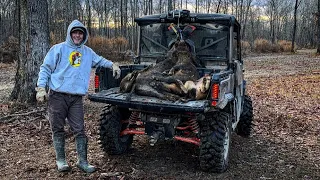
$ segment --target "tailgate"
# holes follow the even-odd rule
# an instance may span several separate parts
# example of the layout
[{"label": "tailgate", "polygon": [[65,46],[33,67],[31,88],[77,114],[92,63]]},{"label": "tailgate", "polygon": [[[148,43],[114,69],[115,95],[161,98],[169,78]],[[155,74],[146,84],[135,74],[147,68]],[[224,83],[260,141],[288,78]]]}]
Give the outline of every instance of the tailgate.
[{"label": "tailgate", "polygon": [[206,112],[210,108],[208,100],[201,100],[185,102],[178,101],[174,102],[165,100],[161,100],[157,98],[153,97],[145,96],[141,96],[134,94],[131,96],[131,100],[129,101],[126,100],[128,93],[119,93],[119,87],[115,87],[107,90],[103,90],[97,93],[91,94],[88,95],[89,100],[96,102],[106,103],[108,104],[117,105],[121,107],[136,109],[144,111],[163,112],[188,112],[201,113]]}]

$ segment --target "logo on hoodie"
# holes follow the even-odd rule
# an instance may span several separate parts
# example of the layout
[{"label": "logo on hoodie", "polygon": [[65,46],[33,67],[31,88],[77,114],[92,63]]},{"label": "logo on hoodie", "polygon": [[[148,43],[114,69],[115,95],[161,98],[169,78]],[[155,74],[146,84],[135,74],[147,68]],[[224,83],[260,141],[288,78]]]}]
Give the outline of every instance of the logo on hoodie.
[{"label": "logo on hoodie", "polygon": [[71,66],[75,67],[79,67],[81,63],[82,58],[81,60],[82,54],[80,52],[75,51],[71,52],[71,53],[69,57],[69,61],[71,65]]}]

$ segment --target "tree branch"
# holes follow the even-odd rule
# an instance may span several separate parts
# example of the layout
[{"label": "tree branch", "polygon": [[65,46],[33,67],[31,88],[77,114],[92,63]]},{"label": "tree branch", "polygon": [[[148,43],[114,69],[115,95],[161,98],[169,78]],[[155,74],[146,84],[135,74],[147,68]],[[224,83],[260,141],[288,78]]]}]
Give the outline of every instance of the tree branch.
[{"label": "tree branch", "polygon": [[17,114],[11,114],[4,117],[0,118],[0,121],[3,121],[10,118],[20,116],[24,116],[29,115],[35,113],[44,112],[45,110],[46,109],[41,109],[39,110],[34,110],[29,112]]}]

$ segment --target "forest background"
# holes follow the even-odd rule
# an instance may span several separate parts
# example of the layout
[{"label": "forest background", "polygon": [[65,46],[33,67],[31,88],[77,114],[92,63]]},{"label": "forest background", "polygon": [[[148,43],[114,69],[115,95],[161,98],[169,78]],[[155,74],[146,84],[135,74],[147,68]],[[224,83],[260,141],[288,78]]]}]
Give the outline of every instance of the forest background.
[{"label": "forest background", "polygon": [[242,53],[247,54],[251,52],[277,52],[290,51],[294,53],[297,48],[315,48],[319,46],[318,27],[320,3],[316,0],[166,0],[67,0],[29,1],[25,0],[1,0],[0,5],[0,62],[17,62],[17,70],[15,87],[10,97],[11,100],[17,100],[21,102],[34,102],[34,88],[39,68],[48,49],[53,45],[65,40],[67,28],[72,20],[77,19],[83,22],[88,28],[90,35],[88,45],[100,55],[112,60],[117,61],[128,59],[136,54],[138,26],[134,23],[134,18],[149,14],[165,13],[174,9],[186,9],[196,13],[216,13],[233,14],[241,24]]},{"label": "forest background", "polygon": [[[104,56],[111,56],[111,53],[122,53],[128,50],[135,52],[137,48],[137,35],[138,27],[134,22],[134,18],[146,15],[161,13],[166,13],[173,9],[186,9],[196,13],[215,13],[232,14],[237,18],[241,25],[241,37],[243,41],[244,51],[275,52],[293,50],[296,48],[313,48],[317,47],[317,42],[318,0],[119,0],[49,0],[45,3],[33,4],[29,1],[17,0],[2,0],[0,3],[0,44],[7,42],[9,37],[14,37],[19,38],[21,26],[21,16],[24,6],[31,11],[28,17],[24,17],[31,23],[37,21],[43,22],[48,20],[48,27],[43,27],[50,35],[50,45],[56,44],[65,40],[65,33],[70,22],[75,19],[80,19],[88,28],[90,33],[90,37],[89,45],[99,53]],[[41,11],[39,17],[30,15],[34,10]],[[268,43],[267,48],[261,48],[261,43]]]},{"label": "forest background", "polygon": [[[320,179],[320,110],[320,69],[319,42],[320,0],[144,0],[49,0],[45,1],[33,0],[0,0],[0,179],[172,179]],[[67,27],[72,20],[79,19],[88,27],[90,34],[88,45],[99,54],[121,64],[129,63],[132,56],[136,55],[138,26],[134,23],[134,18],[157,13],[166,13],[172,9],[187,9],[193,12],[233,14],[241,24],[242,52],[244,56],[245,78],[248,82],[247,91],[253,100],[254,116],[253,136],[247,139],[233,135],[229,162],[230,166],[227,172],[220,174],[201,172],[197,163],[198,157],[197,148],[188,144],[179,143],[158,145],[154,148],[150,148],[145,137],[135,136],[133,148],[128,154],[121,156],[110,156],[105,154],[98,143],[99,112],[105,104],[91,102],[84,97],[86,129],[89,139],[89,161],[99,168],[95,174],[87,175],[75,168],[68,174],[62,175],[56,172],[50,128],[44,104],[35,104],[35,87],[39,69],[45,55],[51,46],[65,40]],[[68,158],[74,167],[76,162],[72,133],[68,130]],[[94,70],[92,70],[89,92],[94,92]]]}]

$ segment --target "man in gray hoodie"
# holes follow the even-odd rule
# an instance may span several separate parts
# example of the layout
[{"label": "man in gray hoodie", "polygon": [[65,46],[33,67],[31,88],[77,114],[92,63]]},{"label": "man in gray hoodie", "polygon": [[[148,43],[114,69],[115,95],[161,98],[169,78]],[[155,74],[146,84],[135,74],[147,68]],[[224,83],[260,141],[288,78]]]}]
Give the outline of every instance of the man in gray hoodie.
[{"label": "man in gray hoodie", "polygon": [[55,45],[48,52],[40,69],[36,90],[37,91],[36,98],[38,102],[43,102],[47,96],[46,87],[49,86],[48,105],[49,120],[52,132],[53,142],[56,154],[56,160],[58,171],[62,172],[72,170],[66,162],[65,153],[65,136],[64,127],[66,123],[66,119],[71,129],[75,135],[77,155],[78,157],[77,166],[85,172],[90,173],[95,172],[95,167],[89,164],[87,160],[87,139],[84,126],[83,97],[88,92],[91,68],[100,66],[112,69],[113,71],[113,75],[116,79],[120,77],[121,71],[118,65],[98,55],[90,48],[84,45],[87,41],[89,36],[87,28],[78,20],[74,20],[69,26],[67,32],[66,41]]}]

